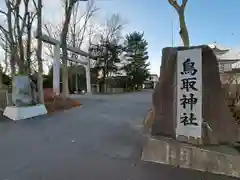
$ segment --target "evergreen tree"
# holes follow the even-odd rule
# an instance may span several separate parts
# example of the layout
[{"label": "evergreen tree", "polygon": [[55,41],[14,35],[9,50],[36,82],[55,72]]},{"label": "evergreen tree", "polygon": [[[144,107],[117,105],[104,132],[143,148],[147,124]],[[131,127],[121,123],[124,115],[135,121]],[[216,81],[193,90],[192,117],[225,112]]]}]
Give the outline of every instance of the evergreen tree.
[{"label": "evergreen tree", "polygon": [[118,73],[119,68],[116,63],[120,63],[120,59],[119,57],[122,51],[122,47],[118,42],[117,40],[113,40],[110,42],[111,41],[101,40],[99,44],[95,45],[92,45],[90,50],[95,56],[97,58],[96,63],[94,68],[97,73],[100,72],[102,72],[102,76],[103,75],[101,80],[102,84],[106,84],[107,83],[106,79],[110,76]]},{"label": "evergreen tree", "polygon": [[126,63],[123,69],[124,69],[129,79],[129,83],[130,87],[135,88],[133,87],[141,88],[144,82],[150,75],[149,70],[148,53],[147,48],[148,44],[144,38],[143,39],[144,33],[134,32],[129,34],[126,37],[125,47],[124,49],[125,51]]}]

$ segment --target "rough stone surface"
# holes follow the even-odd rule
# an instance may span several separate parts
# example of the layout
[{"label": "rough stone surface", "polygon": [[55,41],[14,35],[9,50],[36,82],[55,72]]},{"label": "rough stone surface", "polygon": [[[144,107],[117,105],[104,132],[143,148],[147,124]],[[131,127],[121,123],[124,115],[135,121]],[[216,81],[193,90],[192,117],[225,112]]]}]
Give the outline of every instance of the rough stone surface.
[{"label": "rough stone surface", "polygon": [[238,132],[237,141],[240,142],[240,127],[238,127]]},{"label": "rough stone surface", "polygon": [[30,78],[29,80],[28,76],[15,76],[13,81],[12,84],[12,100],[14,105],[19,106],[24,106],[31,105],[32,103],[32,99],[30,83]]},{"label": "rough stone surface", "polygon": [[188,168],[197,170],[205,172],[205,171],[213,173],[219,174],[236,177],[240,178],[240,153],[236,150],[232,148],[228,147],[221,147],[221,146],[213,148],[197,147],[182,143],[179,142],[170,138],[159,137],[158,139],[153,138],[149,137],[149,138],[143,149],[142,156],[142,160],[154,162],[176,166],[182,168]]},{"label": "rough stone surface", "polygon": [[188,48],[186,47],[168,48],[164,48],[163,51],[162,63],[160,73],[160,78],[158,83],[155,89],[152,97],[154,113],[154,117],[152,129],[152,135],[155,136],[162,135],[171,137],[175,139],[176,117],[176,92],[177,88],[176,79],[176,68],[177,50],[184,50],[196,48],[202,48],[202,81],[203,102],[202,106],[203,114],[203,119],[208,123],[212,130],[210,131],[203,127],[203,144],[214,144],[229,143],[237,141],[237,127],[236,123],[231,114],[230,111],[225,102],[224,93],[222,89],[219,75],[219,71],[216,57],[210,47],[206,46],[196,46]]},{"label": "rough stone surface", "polygon": [[159,81],[156,86],[154,90],[152,98],[153,104],[154,117],[152,129],[152,134],[155,135],[160,135],[169,136],[173,138],[175,138],[174,122],[173,119],[175,118],[174,115],[175,114],[173,110],[174,99],[173,95],[174,95],[173,85],[174,87],[174,77],[173,73],[176,69],[177,68],[173,65],[176,65],[175,59],[176,53],[176,49],[165,48],[163,51],[162,56],[162,61],[160,71],[160,76]]}]

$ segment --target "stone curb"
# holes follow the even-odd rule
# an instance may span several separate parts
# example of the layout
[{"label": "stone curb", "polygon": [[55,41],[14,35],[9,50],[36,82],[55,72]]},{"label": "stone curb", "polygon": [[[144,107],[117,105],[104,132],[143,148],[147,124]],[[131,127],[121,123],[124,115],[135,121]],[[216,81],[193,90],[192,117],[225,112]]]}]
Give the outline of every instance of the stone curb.
[{"label": "stone curb", "polygon": [[178,167],[183,168],[187,168],[201,171],[230,176],[236,177],[240,178],[240,154],[236,151],[233,153],[224,153],[202,148],[179,142],[175,140],[168,138],[163,137],[155,138],[149,136],[143,148],[141,160],[164,164],[172,165]]}]

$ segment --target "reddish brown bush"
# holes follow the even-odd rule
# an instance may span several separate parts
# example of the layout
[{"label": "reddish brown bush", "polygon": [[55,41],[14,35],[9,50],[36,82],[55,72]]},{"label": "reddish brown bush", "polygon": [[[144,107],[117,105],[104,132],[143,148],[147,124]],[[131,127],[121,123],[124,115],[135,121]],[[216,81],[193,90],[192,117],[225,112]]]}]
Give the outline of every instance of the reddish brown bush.
[{"label": "reddish brown bush", "polygon": [[68,109],[72,109],[71,108],[80,106],[80,103],[78,101],[68,98],[64,98],[60,96],[57,96],[53,97],[53,98],[46,101],[45,100],[45,105],[47,109],[48,113],[51,113],[49,114],[59,111]]},{"label": "reddish brown bush", "polygon": [[52,88],[45,88],[44,91],[44,99],[45,101],[49,101],[54,99],[55,93],[54,93]]}]

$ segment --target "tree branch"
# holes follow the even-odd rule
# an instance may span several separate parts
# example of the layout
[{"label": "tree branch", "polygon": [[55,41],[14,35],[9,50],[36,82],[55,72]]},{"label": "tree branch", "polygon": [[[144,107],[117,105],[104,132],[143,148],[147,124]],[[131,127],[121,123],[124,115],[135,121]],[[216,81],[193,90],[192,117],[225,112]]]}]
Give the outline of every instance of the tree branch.
[{"label": "tree branch", "polygon": [[38,9],[37,4],[35,0],[32,0],[34,6],[37,11],[38,11]]},{"label": "tree branch", "polygon": [[94,14],[95,13],[97,12],[98,8],[93,8],[93,4],[92,4],[88,6],[88,9],[84,20],[84,24],[80,31],[82,32],[80,40],[78,47],[81,48],[84,38],[87,27],[87,23],[88,25],[89,20]]},{"label": "tree branch", "polygon": [[6,17],[7,15],[7,13],[1,10],[0,9],[0,13],[5,15]]},{"label": "tree branch", "polygon": [[9,33],[8,32],[1,24],[0,27],[0,31],[1,31],[5,34]]},{"label": "tree branch", "polygon": [[188,0],[182,0],[182,3],[181,8],[184,9],[185,9],[185,8],[187,4]]},{"label": "tree branch", "polygon": [[168,0],[168,2],[177,10],[175,11],[179,11],[181,7],[179,5],[176,0]]},{"label": "tree branch", "polygon": [[33,15],[32,14],[30,18],[31,18],[30,24],[32,25],[33,22],[35,18],[38,14],[37,12],[35,13]]},{"label": "tree branch", "polygon": [[[29,15],[30,17],[30,14],[28,10],[29,0],[24,0],[24,4],[25,10],[24,15],[22,19],[21,36],[22,35],[27,24],[27,19]],[[20,14],[19,15],[18,13],[19,17],[21,17]]]},{"label": "tree branch", "polygon": [[170,4],[171,5],[175,8],[177,12],[179,17],[179,21],[180,29],[179,33],[181,37],[181,38],[183,41],[184,46],[189,46],[190,44],[189,36],[185,20],[184,11],[187,4],[188,0],[182,0],[182,2],[181,6],[178,5],[177,0],[168,0]]}]

